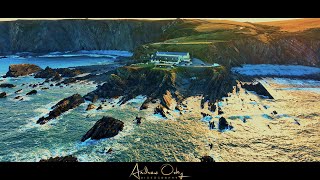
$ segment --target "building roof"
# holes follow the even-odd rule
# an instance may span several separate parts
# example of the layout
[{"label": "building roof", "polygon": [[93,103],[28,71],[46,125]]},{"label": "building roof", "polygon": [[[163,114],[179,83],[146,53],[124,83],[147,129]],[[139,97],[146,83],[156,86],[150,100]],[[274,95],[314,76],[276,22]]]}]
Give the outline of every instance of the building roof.
[{"label": "building roof", "polygon": [[188,52],[156,52],[156,55],[165,55],[180,56],[185,56],[189,54]]}]

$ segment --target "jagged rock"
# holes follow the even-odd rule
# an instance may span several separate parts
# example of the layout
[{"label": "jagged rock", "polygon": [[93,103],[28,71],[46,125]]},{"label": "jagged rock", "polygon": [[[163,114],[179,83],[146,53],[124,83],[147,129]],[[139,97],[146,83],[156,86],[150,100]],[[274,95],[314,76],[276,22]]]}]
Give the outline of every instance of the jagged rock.
[{"label": "jagged rock", "polygon": [[209,111],[214,112],[215,112],[216,108],[216,105],[213,103],[209,103],[208,106]]},{"label": "jagged rock", "polygon": [[62,77],[73,77],[79,75],[83,73],[81,70],[75,69],[64,68],[60,68],[55,70],[60,74],[61,74]]},{"label": "jagged rock", "polygon": [[15,91],[16,94],[22,92],[22,89],[18,89],[20,90]]},{"label": "jagged rock", "polygon": [[0,92],[0,98],[3,98],[7,96],[6,92],[2,92],[1,94]]},{"label": "jagged rock", "polygon": [[37,78],[46,78],[48,81],[50,78],[54,78],[56,76],[60,76],[58,72],[57,72],[53,69],[47,66],[45,69],[37,73],[34,77]]},{"label": "jagged rock", "polygon": [[163,117],[166,118],[166,115],[163,109],[164,107],[161,105],[159,105],[155,108],[154,113],[155,114],[159,114]]},{"label": "jagged rock", "polygon": [[79,106],[80,104],[84,103],[84,100],[80,94],[75,94],[71,96],[64,99],[60,101],[55,105],[52,108],[53,110],[49,112],[49,116],[47,117],[42,117],[37,121],[37,125],[38,124],[42,125],[46,123],[50,120],[55,118],[59,116],[63,113],[69,110]]},{"label": "jagged rock", "polygon": [[70,156],[58,157],[51,157],[48,159],[42,159],[38,162],[78,162],[78,159],[77,158],[72,156],[73,155],[68,155]]},{"label": "jagged rock", "polygon": [[220,107],[218,107],[218,115],[220,115],[224,113]]},{"label": "jagged rock", "polygon": [[210,121],[212,122],[209,122],[209,129],[214,129],[215,127],[214,121]]},{"label": "jagged rock", "polygon": [[269,99],[274,99],[273,97],[267,90],[260,82],[253,82],[251,83],[243,83],[240,85],[244,88],[249,91],[253,91],[257,93],[259,95],[261,95],[269,97]]},{"label": "jagged rock", "polygon": [[32,64],[14,64],[9,66],[9,70],[6,75],[8,77],[15,77],[24,76],[41,71],[42,70],[39,66]]},{"label": "jagged rock", "polygon": [[52,84],[50,84],[50,86],[55,86]]},{"label": "jagged rock", "polygon": [[96,106],[95,105],[91,103],[91,105],[90,103],[86,109],[86,111],[88,111],[96,108]]},{"label": "jagged rock", "polygon": [[140,108],[140,110],[147,109],[148,107],[147,103],[143,103]]},{"label": "jagged rock", "polygon": [[46,87],[44,87],[40,89],[44,90],[48,90],[50,88]]},{"label": "jagged rock", "polygon": [[59,81],[63,78],[60,76],[60,74],[57,73],[51,80],[54,81]]},{"label": "jagged rock", "polygon": [[78,80],[75,78],[68,78],[63,81],[60,83],[67,84],[74,83]]},{"label": "jagged rock", "polygon": [[278,114],[277,111],[273,111],[272,114],[274,115]]},{"label": "jagged rock", "polygon": [[61,86],[61,83],[58,83],[54,86]]},{"label": "jagged rock", "polygon": [[233,127],[232,126],[228,124],[227,120],[223,117],[219,118],[219,123],[218,127],[220,131],[227,129],[232,129]]},{"label": "jagged rock", "polygon": [[29,92],[25,95],[33,95],[37,94],[37,91],[35,90],[33,90]]},{"label": "jagged rock", "polygon": [[113,151],[112,148],[108,148],[110,149],[105,153],[111,153]]},{"label": "jagged rock", "polygon": [[201,162],[215,162],[214,159],[210,156],[204,156],[200,158]]},{"label": "jagged rock", "polygon": [[161,100],[162,100],[164,106],[168,109],[170,109],[170,107],[172,103],[173,99],[171,94],[170,91],[166,90],[166,93],[163,95]]},{"label": "jagged rock", "polygon": [[0,88],[12,88],[16,86],[16,85],[11,84],[7,83],[2,83],[4,84],[0,84]]},{"label": "jagged rock", "polygon": [[124,124],[123,122],[114,118],[110,117],[103,117],[102,119],[98,120],[95,124],[81,139],[82,142],[90,138],[94,140],[98,140],[104,138],[108,138],[116,136],[119,132],[123,130]]},{"label": "jagged rock", "polygon": [[142,118],[140,117],[136,117],[136,122],[137,124],[141,124],[141,122]]},{"label": "jagged rock", "polygon": [[203,118],[207,116],[211,116],[209,114],[201,112],[201,114]]},{"label": "jagged rock", "polygon": [[103,109],[102,105],[98,105],[100,106],[95,110],[102,110]]}]

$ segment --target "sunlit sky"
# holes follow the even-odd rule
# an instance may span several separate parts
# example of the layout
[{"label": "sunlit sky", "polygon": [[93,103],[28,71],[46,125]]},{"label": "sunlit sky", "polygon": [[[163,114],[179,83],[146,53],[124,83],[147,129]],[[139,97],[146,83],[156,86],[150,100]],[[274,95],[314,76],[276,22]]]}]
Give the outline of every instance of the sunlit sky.
[{"label": "sunlit sky", "polygon": [[[225,20],[229,20],[243,22],[259,22],[278,21],[283,20],[298,19],[296,18],[195,18],[198,19],[210,19]],[[0,18],[0,21],[13,21],[18,19],[25,20],[50,20],[69,19],[86,19],[84,18]],[[151,19],[155,20],[172,19],[176,19],[174,18],[88,18],[91,19],[99,20],[110,19]]]}]

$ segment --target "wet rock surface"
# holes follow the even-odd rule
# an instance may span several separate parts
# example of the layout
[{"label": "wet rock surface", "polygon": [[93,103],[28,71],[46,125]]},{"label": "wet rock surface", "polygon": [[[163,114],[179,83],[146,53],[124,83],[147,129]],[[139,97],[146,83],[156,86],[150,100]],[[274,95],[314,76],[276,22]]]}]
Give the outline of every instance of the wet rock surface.
[{"label": "wet rock surface", "polygon": [[26,94],[27,95],[33,95],[37,94],[37,90],[33,90],[31,91]]},{"label": "wet rock surface", "polygon": [[270,99],[274,99],[273,97],[267,90],[260,82],[252,82],[250,83],[242,83],[241,86],[247,90],[249,91],[253,91],[257,93],[258,95],[262,95],[268,97]]},{"label": "wet rock surface", "polygon": [[98,108],[93,104],[91,103],[87,106],[86,111],[87,111]]},{"label": "wet rock surface", "polygon": [[222,118],[219,118],[219,122],[218,129],[221,131],[226,130],[230,129],[229,130],[233,128],[233,126],[229,125],[229,124],[225,118],[224,117],[220,117]]},{"label": "wet rock surface", "polygon": [[6,92],[1,92],[0,94],[0,98],[3,98],[7,96]]},{"label": "wet rock surface", "polygon": [[114,118],[110,117],[103,117],[102,119],[98,120],[95,124],[81,139],[82,142],[90,138],[94,140],[98,140],[104,138],[108,138],[116,136],[119,132],[123,130],[124,124],[123,122]]},{"label": "wet rock surface", "polygon": [[59,116],[63,113],[69,110],[77,107],[81,104],[84,103],[84,100],[80,94],[75,94],[62,100],[52,107],[53,110],[49,112],[49,116],[47,117],[41,117],[36,123],[42,125],[55,118]]}]

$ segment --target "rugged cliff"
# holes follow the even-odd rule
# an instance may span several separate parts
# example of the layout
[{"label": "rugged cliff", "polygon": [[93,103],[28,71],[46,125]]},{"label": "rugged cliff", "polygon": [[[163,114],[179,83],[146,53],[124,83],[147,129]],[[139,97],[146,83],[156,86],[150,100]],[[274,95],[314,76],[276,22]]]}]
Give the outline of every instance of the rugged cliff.
[{"label": "rugged cliff", "polygon": [[128,50],[132,50],[139,45],[151,42],[158,41],[172,21],[155,21],[121,20],[17,20],[19,21],[4,22],[0,22],[0,53],[3,54],[21,52],[31,52],[40,53],[58,51],[96,50],[111,49]]},{"label": "rugged cliff", "polygon": [[185,51],[190,52],[193,57],[199,58],[207,62],[214,62],[226,65],[236,65],[249,63],[252,64],[296,64],[312,66],[320,66],[320,28],[316,27],[294,32],[281,31],[280,27],[249,23],[241,23],[221,21],[189,20],[179,20],[177,24],[166,31],[166,40],[159,42],[146,44],[136,49],[135,54],[136,59],[143,59],[147,57],[155,51]]}]

